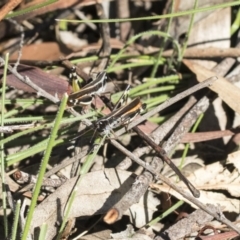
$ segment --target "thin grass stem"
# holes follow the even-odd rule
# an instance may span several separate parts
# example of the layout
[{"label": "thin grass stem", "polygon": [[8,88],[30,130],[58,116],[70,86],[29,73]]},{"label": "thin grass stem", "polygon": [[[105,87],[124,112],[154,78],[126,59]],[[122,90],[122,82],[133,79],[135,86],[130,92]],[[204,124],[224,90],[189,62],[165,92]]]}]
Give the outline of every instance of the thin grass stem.
[{"label": "thin grass stem", "polygon": [[22,236],[22,240],[26,240],[28,236],[34,211],[35,205],[36,207],[37,199],[39,194],[46,169],[54,144],[57,134],[63,114],[64,113],[67,102],[68,97],[65,93],[62,99],[55,121],[47,146],[42,160],[38,177],[34,190],[30,207],[28,212],[26,221]]},{"label": "thin grass stem", "polygon": [[[4,230],[5,238],[7,238],[8,234],[8,229],[7,210],[7,203],[6,188],[5,169],[6,165],[5,167],[4,147],[4,145],[3,142],[0,146],[1,146],[1,172],[2,190],[2,205],[3,211],[4,217],[3,215],[4,225]],[[4,127],[5,109],[5,101],[6,83],[7,69],[9,57],[9,56],[8,52],[5,57],[4,71],[3,75],[2,86],[2,101],[1,106],[2,112],[0,122],[1,120],[1,127]],[[1,140],[4,139],[4,135],[5,134],[1,133]]]}]

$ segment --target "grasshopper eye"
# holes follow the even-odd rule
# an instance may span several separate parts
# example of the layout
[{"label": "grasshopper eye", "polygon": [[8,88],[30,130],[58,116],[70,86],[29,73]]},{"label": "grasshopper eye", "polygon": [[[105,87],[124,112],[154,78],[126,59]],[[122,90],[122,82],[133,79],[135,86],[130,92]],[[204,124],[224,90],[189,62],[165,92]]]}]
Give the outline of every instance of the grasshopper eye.
[{"label": "grasshopper eye", "polygon": [[142,113],[146,110],[147,106],[148,105],[144,103],[143,105],[142,103],[142,106],[140,110],[140,113]]}]

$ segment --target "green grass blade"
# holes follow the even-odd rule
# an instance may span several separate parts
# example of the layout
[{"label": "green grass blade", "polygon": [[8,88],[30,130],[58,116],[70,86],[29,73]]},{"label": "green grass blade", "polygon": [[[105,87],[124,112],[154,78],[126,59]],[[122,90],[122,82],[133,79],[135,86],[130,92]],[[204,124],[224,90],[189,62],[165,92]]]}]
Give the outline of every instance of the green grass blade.
[{"label": "green grass blade", "polygon": [[171,37],[170,35],[160,31],[153,30],[151,31],[143,32],[136,35],[129,39],[125,45],[118,53],[115,58],[116,59],[113,59],[109,67],[111,69],[120,58],[122,54],[126,51],[127,47],[128,46],[135,42],[138,38],[145,36],[152,35],[156,35],[164,37],[172,42],[174,47],[175,48],[177,52],[177,56],[181,55],[180,54],[180,50],[178,42]]},{"label": "green grass blade", "polygon": [[19,218],[20,212],[21,200],[17,200],[15,207],[14,214],[14,219],[13,223],[12,232],[11,240],[15,240],[17,235],[17,231]]},{"label": "green grass blade", "polygon": [[[76,187],[75,187],[72,192],[67,203],[66,208],[64,214],[63,220],[57,237],[56,240],[60,240],[61,238],[61,236],[63,232],[66,225],[69,214],[71,210],[71,207],[74,201],[78,188]],[[79,185],[79,180],[80,182],[81,176],[78,181],[77,185]]]},{"label": "green grass blade", "polygon": [[35,206],[36,206],[37,200],[39,194],[46,169],[50,155],[52,151],[57,134],[60,124],[62,118],[64,113],[68,98],[66,94],[64,94],[63,98],[62,98],[58,113],[57,114],[53,128],[49,139],[45,153],[41,164],[40,169],[38,176],[38,177],[34,190],[32,199],[26,221],[22,236],[22,240],[26,240],[28,236],[33,215]]},{"label": "green grass blade", "polygon": [[[128,54],[124,54],[119,56],[119,59],[123,60],[134,59],[134,60],[139,59],[139,62],[126,63],[109,68],[107,70],[108,73],[118,71],[116,70],[121,70],[129,68],[145,66],[150,66],[154,64],[155,62],[155,58],[151,56],[147,55],[138,55]],[[76,64],[83,63],[91,61],[95,61],[99,59],[99,57],[97,56],[90,56],[92,57],[88,57],[76,59],[71,61],[71,63]],[[167,61],[163,58],[162,57],[159,61],[159,64],[163,64]],[[116,58],[117,55],[118,57],[118,54],[112,54],[110,57],[111,60]]]},{"label": "green grass blade", "polygon": [[145,83],[141,83],[143,84],[137,86],[130,90],[130,96],[134,96],[139,92],[148,88],[149,87],[162,83],[165,83],[166,82],[179,80],[181,78],[177,75],[172,75],[168,76],[159,78],[150,79],[149,77],[150,80]]},{"label": "green grass blade", "polygon": [[[51,123],[44,123],[40,126],[36,126],[36,127],[25,130],[21,132],[16,133],[4,139],[0,140],[0,145],[4,143],[6,143],[12,141],[17,138],[18,138],[27,134],[33,133],[34,132],[45,128],[49,128],[53,126],[54,123],[53,122]],[[69,117],[62,120],[61,123],[62,125],[67,124],[68,124],[88,118],[95,116],[96,114],[95,112],[91,112],[77,117]],[[42,117],[38,117],[41,118],[42,120]],[[51,119],[52,121],[52,116]]]},{"label": "green grass blade", "polygon": [[157,217],[153,220],[146,225],[148,226],[152,226],[157,223],[170,214],[181,206],[184,202],[185,201],[181,200],[179,201],[174,205],[166,211],[159,216]]},{"label": "green grass blade", "polygon": [[[178,168],[181,170],[183,166],[184,162],[188,152],[188,150],[190,146],[190,145],[191,144],[187,143],[184,149],[184,150],[180,164],[180,166]],[[204,114],[200,114],[200,115],[197,120],[193,127],[191,132],[193,133],[196,132],[196,131],[198,127],[201,122],[202,118],[203,118]]]},{"label": "green grass blade", "polygon": [[[155,77],[159,64],[159,62],[162,56],[163,51],[165,47],[167,40],[166,36],[165,38],[164,36],[163,41],[160,47],[160,50],[156,59],[156,62],[153,67],[150,77],[153,78]],[[167,28],[166,33],[169,34],[172,21],[173,17],[169,18]],[[174,8],[175,4],[175,0],[172,0],[171,7],[171,8],[170,12],[173,13]],[[173,53],[172,57],[174,55]]]},{"label": "green grass blade", "polygon": [[[20,152],[12,154],[6,157],[6,164],[8,167],[12,165],[21,161],[22,160],[32,156],[45,150],[48,145],[48,139],[46,139],[39,143],[34,145],[34,146]],[[63,139],[59,139],[54,142],[53,146],[55,146],[59,144],[64,143],[64,141]]]},{"label": "green grass blade", "polygon": [[[184,42],[180,56],[180,62],[183,58],[184,54],[187,47],[189,37],[194,23],[194,19],[195,13],[192,13],[191,16],[189,25],[188,30],[186,34]],[[198,0],[195,0],[193,9],[195,10],[197,8],[198,4]]]},{"label": "green grass blade", "polygon": [[240,23],[240,9],[238,9],[237,15],[231,27],[231,37],[238,29],[239,31]]},{"label": "green grass blade", "polygon": [[[154,64],[154,60],[152,58],[152,60],[141,62],[126,63],[121,65],[117,65],[107,69],[108,74],[109,72],[113,72],[126,69],[139,67],[144,66],[152,66]],[[162,60],[161,64],[163,64],[165,61]],[[119,59],[121,59],[121,56],[119,56]],[[160,66],[160,63],[159,64]]]},{"label": "green grass blade", "polygon": [[99,138],[95,140],[94,145],[95,147],[93,153],[90,153],[86,159],[86,160],[83,165],[81,169],[80,174],[83,175],[87,173],[90,169],[97,154],[101,146],[104,144],[106,136],[105,136],[101,138],[101,141]]},{"label": "green grass blade", "polygon": [[40,231],[39,238],[37,239],[41,240],[45,240],[46,239],[47,227],[48,227],[46,223],[43,223],[41,227],[40,226]]},{"label": "green grass blade", "polygon": [[[4,149],[4,144],[3,143],[0,145],[1,147],[1,171],[2,189],[2,205],[3,211],[4,217],[3,215],[4,225],[4,230],[5,238],[9,237],[8,236],[8,230],[7,211],[7,207],[6,188],[5,169]],[[9,57],[9,55],[7,52],[5,59],[4,71],[3,75],[2,86],[2,95],[1,108],[2,112],[0,120],[1,122],[1,127],[4,127],[5,109],[5,99],[6,83],[7,69]],[[4,134],[2,133],[0,134],[2,140],[4,138]]]},{"label": "green grass blade", "polygon": [[12,99],[6,99],[5,102],[6,106],[8,103],[8,105],[13,104],[18,104],[20,105],[26,103],[31,103],[32,105],[35,104],[35,105],[40,104],[38,105],[43,104],[47,104],[51,103],[50,101],[43,99],[23,99],[16,98]]},{"label": "green grass blade", "polygon": [[173,13],[147,17],[135,18],[115,19],[110,19],[102,20],[97,19],[91,20],[74,20],[58,19],[55,20],[59,21],[73,22],[82,23],[90,22],[93,23],[114,23],[119,22],[117,23],[123,22],[127,22],[147,20],[156,20],[168,18],[184,16],[188,15],[202,12],[211,11],[218,9],[234,6],[238,6],[240,3],[240,1],[238,0],[239,1],[235,1],[224,3],[209,6],[193,9],[192,9],[185,11]]},{"label": "green grass blade", "polygon": [[17,114],[21,113],[19,112],[22,111],[29,107],[29,106],[33,106],[32,105],[31,103],[27,103],[23,104],[23,105],[16,108],[15,108],[7,113],[5,115],[5,119],[10,117],[16,114]]},{"label": "green grass blade", "polygon": [[134,97],[141,96],[154,93],[159,93],[169,91],[175,90],[177,87],[173,85],[168,85],[170,86],[157,87],[144,90],[137,93],[132,96]]},{"label": "green grass blade", "polygon": [[147,104],[147,109],[151,108],[160,104],[168,100],[169,99],[169,95],[167,94],[161,94],[161,95],[157,97],[153,97],[143,102]]}]

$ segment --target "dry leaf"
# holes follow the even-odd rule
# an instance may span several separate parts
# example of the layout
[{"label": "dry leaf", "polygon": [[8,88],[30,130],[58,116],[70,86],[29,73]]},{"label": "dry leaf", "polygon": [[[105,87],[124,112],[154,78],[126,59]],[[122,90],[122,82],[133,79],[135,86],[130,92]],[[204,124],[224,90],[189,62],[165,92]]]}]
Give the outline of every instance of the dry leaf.
[{"label": "dry leaf", "polygon": [[[92,172],[85,175],[78,187],[75,199],[72,206],[69,216],[71,218],[105,214],[126,192],[131,186],[136,177],[131,172],[123,171],[117,171],[114,169],[105,169],[105,171]],[[66,203],[77,179],[77,177],[69,180],[52,194],[43,202],[36,207],[32,222],[32,233],[45,222],[48,226],[46,239],[51,239],[57,234],[57,227],[56,223],[62,221],[62,217],[64,212]],[[137,226],[143,226],[152,216],[152,215],[156,210],[156,206],[159,205],[159,201],[155,198],[147,196],[137,204],[132,205],[130,216],[131,214]]]},{"label": "dry leaf", "polygon": [[217,162],[212,164],[211,164],[204,167],[195,171],[190,177],[189,175],[189,180],[193,182],[198,189],[213,190],[226,190],[234,197],[240,197],[240,190],[239,186],[240,182],[240,177],[237,171],[235,169],[232,173],[226,168],[223,167],[221,163]]},{"label": "dry leaf", "polygon": [[[206,204],[210,203],[209,204],[217,205],[219,204],[222,208],[223,206],[223,211],[231,212],[235,212],[239,213],[240,210],[239,205],[239,201],[240,200],[227,198],[224,194],[212,192],[204,191],[201,190],[200,193],[201,195],[199,199],[198,200],[203,203]],[[166,192],[172,195],[178,199],[181,200],[183,200],[191,205],[192,207],[197,208],[199,208],[193,204],[193,203],[183,197],[182,195],[165,185],[160,185],[159,184],[158,189],[164,192]],[[156,185],[153,186],[156,187]]]},{"label": "dry leaf", "polygon": [[[240,114],[240,105],[238,104],[239,100],[240,93],[240,89],[235,86],[224,78],[218,76],[218,80],[214,82],[212,86],[210,86],[210,89],[217,93],[222,100],[230,107],[235,111]],[[191,61],[184,59],[186,60],[183,60],[184,64],[194,73],[195,73],[198,81],[201,82],[209,78],[217,75],[216,73],[209,70],[199,65],[194,63]]]},{"label": "dry leaf", "polygon": [[[239,213],[240,209],[239,200],[233,197],[240,197],[240,187],[239,189],[240,181],[240,177],[239,173],[236,169],[232,172],[225,168],[218,162],[211,164],[201,168],[192,173],[188,178],[188,179],[196,188],[200,190],[200,196],[199,201],[205,204],[210,203],[215,205],[218,204],[223,207],[223,211],[231,212],[235,212]],[[194,207],[196,206],[184,198],[178,193],[171,189],[167,186],[157,186],[162,191],[167,192],[173,195],[179,199],[183,200],[187,202]],[[216,190],[226,190],[231,194],[233,198],[227,196],[221,193],[217,193]],[[184,189],[184,190],[188,191],[185,185],[181,182],[175,183]],[[173,177],[172,180],[175,181],[177,177]],[[208,191],[204,190],[214,190],[214,192]],[[153,186],[156,187],[156,185]]]},{"label": "dry leaf", "polygon": [[[31,81],[50,94],[54,96],[58,96],[60,100],[62,96],[62,95],[67,92],[69,91],[69,86],[68,82],[57,76],[52,74],[47,73],[39,68],[21,64],[19,64],[17,69],[19,74],[29,77]],[[26,84],[20,81],[15,75],[11,74],[9,74],[7,78],[7,85],[16,89],[31,93],[36,92],[33,88]],[[0,69],[0,79],[3,74],[3,69]]]},{"label": "dry leaf", "polygon": [[[218,9],[211,11],[205,11],[195,14],[194,19],[194,24],[189,37],[188,42],[188,46],[194,46],[195,48],[204,49],[210,47],[230,48],[230,41],[231,11],[231,7],[228,8]],[[171,32],[173,36],[178,39],[182,34],[187,32],[191,15],[174,18],[172,26],[171,27]],[[180,1],[175,5],[179,4],[177,11],[183,11],[195,8],[194,7],[194,1]],[[208,68],[213,68],[217,64],[216,61],[204,60],[194,60],[195,62],[200,64]],[[198,2],[198,7],[204,7],[209,6],[215,2],[213,1],[203,0]],[[218,0],[214,3],[228,2],[231,0]]]},{"label": "dry leaf", "polygon": [[[177,17],[173,19],[173,22],[170,29],[171,35],[178,39],[182,34],[187,32],[191,15],[184,15],[186,16]],[[194,18],[194,22],[193,31],[194,31],[196,26],[197,26],[196,32],[197,30],[204,33],[205,28],[211,28],[211,25],[214,25],[219,24],[214,21],[214,24],[208,24],[210,23],[209,18],[207,23],[206,24],[204,20],[210,17],[215,15],[215,12],[220,10],[216,10],[212,11],[205,11],[195,14]],[[194,8],[194,1],[190,0],[186,0],[184,1],[177,1],[175,5],[175,11],[178,12],[189,10]],[[225,3],[230,1],[232,0],[218,0],[209,2],[209,0],[203,0],[198,2],[198,7],[204,7],[215,4]],[[190,39],[192,45],[192,43],[196,43],[200,44],[200,43],[209,41],[214,39],[214,37],[210,38],[209,34],[204,40],[201,35],[199,40],[194,41]],[[224,29],[220,29],[222,30],[222,32],[218,33],[217,31],[218,35],[217,37],[214,32],[213,31],[211,32],[212,36],[216,36],[216,40],[218,39],[223,40],[226,35],[221,35]],[[224,18],[224,15],[220,17]],[[221,36],[225,36],[223,37],[221,39]],[[204,26],[203,24],[202,22],[204,22]],[[198,33],[198,35],[200,34],[202,33]],[[194,36],[190,36],[190,38],[192,37]],[[193,35],[192,32],[191,35]],[[198,28],[201,27],[200,29]]]},{"label": "dry leaf", "polygon": [[[71,53],[69,52],[71,51],[63,51],[63,49],[60,49],[59,45],[55,42],[44,42],[40,43],[36,43],[28,45],[24,45],[22,49],[22,53],[21,60],[36,60],[40,61],[41,60],[48,61],[59,60],[60,56]],[[15,52],[15,53],[11,55],[10,60],[14,61],[15,60],[18,58],[18,51]]]},{"label": "dry leaf", "polygon": [[[218,9],[212,12],[207,16],[195,23],[191,32],[188,42],[188,46],[194,46],[198,48],[217,47],[226,48],[230,48],[230,40],[231,12],[231,8]],[[194,60],[194,62],[203,66],[210,69],[217,65],[216,61],[204,60]],[[200,14],[206,14],[210,12],[205,12]],[[211,22],[213,24],[208,24]]]}]

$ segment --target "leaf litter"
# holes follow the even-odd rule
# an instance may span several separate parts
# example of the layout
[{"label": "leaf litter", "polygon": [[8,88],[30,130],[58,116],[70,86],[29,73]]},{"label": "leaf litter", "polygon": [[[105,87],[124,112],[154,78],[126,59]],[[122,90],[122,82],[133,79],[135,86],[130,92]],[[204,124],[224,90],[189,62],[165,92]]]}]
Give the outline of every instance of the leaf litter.
[{"label": "leaf litter", "polygon": [[[240,182],[239,171],[239,152],[232,149],[227,158],[227,162],[216,158],[210,163],[201,158],[188,157],[183,170],[188,179],[201,193],[199,201],[205,204],[209,204],[213,208],[218,206],[221,212],[240,213],[239,197],[240,193],[239,186]],[[105,214],[109,207],[105,204],[113,192],[116,203],[126,191],[123,187],[130,188],[134,180],[131,171],[118,171],[117,177],[114,169],[107,169],[86,174],[77,192],[77,198],[74,204],[70,217],[88,218],[97,214]],[[209,45],[202,44],[201,48],[214,47],[221,53],[222,42],[220,43],[221,38],[224,38],[224,46],[227,50],[230,45],[229,39],[231,12],[229,7],[218,11],[198,13],[195,19],[195,23],[189,44],[196,44],[202,40],[210,41]],[[59,55],[72,53],[69,48],[79,49],[79,56],[86,56],[93,50],[95,54],[101,46],[98,42],[91,43],[80,37],[69,30],[65,35],[59,32],[61,44],[66,48],[64,52],[59,43],[52,41],[40,42],[38,47],[33,37],[30,41],[34,42],[23,46],[23,60],[51,60],[58,64]],[[44,222],[48,223],[47,239],[52,239],[57,233],[57,222],[61,221],[65,204],[76,179],[74,178],[68,181],[37,206],[34,217],[32,232],[35,232],[34,227],[39,226]],[[112,238],[128,239],[128,234],[133,235],[133,239],[149,239],[148,232],[144,227],[153,217],[154,213],[159,213],[160,202],[158,195],[148,190],[141,200],[130,208],[124,215],[129,216],[129,222],[136,228],[141,229],[144,233],[135,232],[128,226],[126,231],[118,230],[119,234],[111,234]],[[41,69],[33,67],[31,71],[25,70],[25,74],[30,75],[31,79],[52,95],[60,96],[67,91],[67,83],[57,76],[51,76]],[[229,82],[219,73],[219,80],[210,87],[233,111],[240,113],[239,106],[239,89]],[[200,214],[197,210],[190,214],[186,221],[180,222],[181,227],[175,224],[165,231],[170,239],[179,239],[191,234],[194,230],[200,232],[201,227],[205,226],[207,222],[203,221],[195,230],[187,222],[193,215],[198,216],[191,222],[200,223]],[[218,72],[213,71],[212,66],[217,65],[218,61],[204,62],[200,60],[195,61],[183,59],[183,62],[200,82],[212,76],[217,76]],[[190,16],[175,18],[170,31],[176,39],[187,31]],[[194,208],[197,208],[193,203],[166,185],[162,184],[153,184],[154,188],[183,200]],[[139,46],[133,45],[127,51],[133,51],[136,56],[141,55],[140,46],[147,52],[145,45],[151,45],[153,39],[139,41]],[[12,87],[23,90],[27,93],[33,93],[32,88],[15,82],[15,77],[11,74],[8,81]],[[180,1],[175,7],[176,12],[193,8],[193,1]],[[175,175],[165,167],[163,171],[174,182],[184,190],[188,191],[186,187],[182,182],[178,182]],[[144,67],[132,70],[134,77],[131,81],[135,85],[135,80],[148,68]],[[122,39],[116,41],[115,49],[120,49],[124,46],[121,42],[126,39],[126,34],[121,33]],[[22,16],[24,20],[42,14],[40,10]],[[124,142],[126,146],[134,146],[132,138],[129,134]],[[64,9],[65,5],[69,6],[77,1],[66,4],[63,0],[58,2],[57,8]],[[200,7],[210,4],[216,4],[216,1],[203,1],[199,3]],[[155,4],[148,2],[143,6],[139,0],[135,7],[139,4],[142,10],[147,11],[147,4]],[[91,65],[79,64],[81,70],[87,72]],[[168,226],[167,221],[161,220],[163,224],[157,231]],[[76,47],[71,46],[71,39],[74,35]],[[86,1],[81,1],[81,7],[91,4]],[[117,73],[117,79],[122,78],[123,70]],[[212,217],[208,215],[204,215],[205,220],[211,221]],[[174,228],[182,230],[182,234],[175,232]],[[115,38],[111,38],[111,44],[113,47]],[[126,179],[130,180],[126,185],[122,185]],[[127,27],[129,32],[129,26],[120,25],[122,29]],[[16,55],[12,55],[12,59],[16,59]],[[221,117],[217,117],[219,121],[223,121]],[[224,32],[221,30],[224,22]],[[122,221],[123,225],[127,226],[126,222]],[[203,29],[209,28],[208,33]],[[128,62],[135,62],[131,58]],[[223,126],[223,131],[228,127]],[[63,73],[59,67],[59,73]],[[122,79],[126,82],[126,76]],[[147,155],[146,159],[152,157]],[[54,11],[52,7],[49,11]],[[197,51],[200,55],[202,51]],[[202,55],[206,57],[206,52]]]}]

